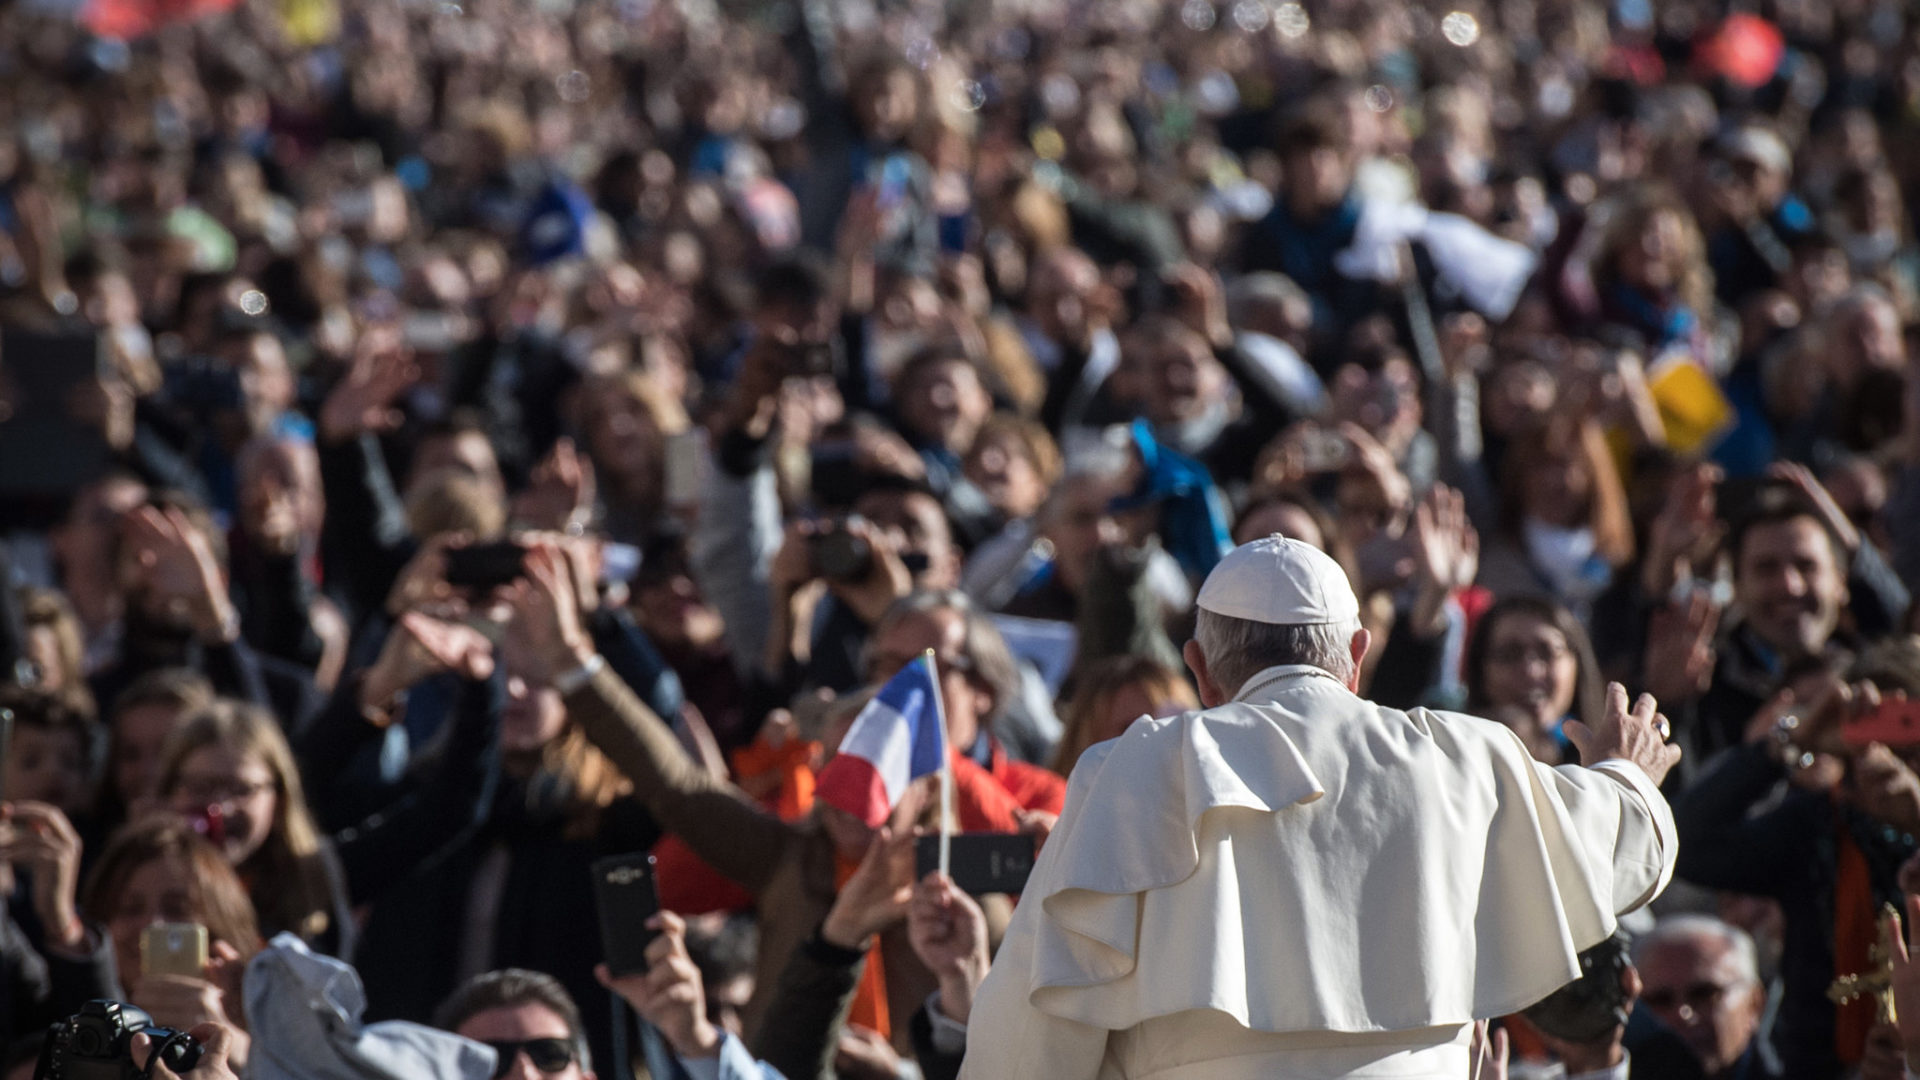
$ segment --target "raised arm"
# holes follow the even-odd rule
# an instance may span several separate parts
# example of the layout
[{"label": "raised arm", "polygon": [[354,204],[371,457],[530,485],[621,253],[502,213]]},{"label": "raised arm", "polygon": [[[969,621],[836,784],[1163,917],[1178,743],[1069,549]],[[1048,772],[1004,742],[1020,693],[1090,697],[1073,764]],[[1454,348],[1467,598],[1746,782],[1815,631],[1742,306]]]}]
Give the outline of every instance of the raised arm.
[{"label": "raised arm", "polygon": [[757,805],[742,791],[708,773],[688,756],[666,723],[640,700],[600,658],[580,621],[564,555],[552,544],[538,543],[528,552],[525,578],[514,585],[510,597],[517,632],[524,634],[531,660],[542,670],[530,672],[563,690],[568,716],[634,785],[635,792],[664,829],[681,837],[697,855],[753,893],[764,889],[797,831]]}]

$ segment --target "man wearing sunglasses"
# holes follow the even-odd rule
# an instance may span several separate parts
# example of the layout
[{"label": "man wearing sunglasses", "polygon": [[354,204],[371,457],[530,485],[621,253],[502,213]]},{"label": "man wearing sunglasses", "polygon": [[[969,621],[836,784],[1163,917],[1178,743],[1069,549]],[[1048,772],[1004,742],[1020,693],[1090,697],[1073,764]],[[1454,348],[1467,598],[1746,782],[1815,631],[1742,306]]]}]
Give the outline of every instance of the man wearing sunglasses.
[{"label": "man wearing sunglasses", "polygon": [[497,1053],[494,1080],[595,1080],[579,1008],[558,981],[546,974],[519,969],[507,969],[478,975],[459,988],[441,1007],[435,1021],[442,1028],[492,1047]]},{"label": "man wearing sunglasses", "polygon": [[1709,915],[1676,915],[1663,919],[1654,930],[1634,943],[1634,961],[1644,984],[1640,1003],[1686,1041],[1708,1077],[1766,1080],[1783,1074],[1763,1040],[1755,1039],[1767,1002],[1766,988],[1758,976],[1755,944],[1745,932]]}]

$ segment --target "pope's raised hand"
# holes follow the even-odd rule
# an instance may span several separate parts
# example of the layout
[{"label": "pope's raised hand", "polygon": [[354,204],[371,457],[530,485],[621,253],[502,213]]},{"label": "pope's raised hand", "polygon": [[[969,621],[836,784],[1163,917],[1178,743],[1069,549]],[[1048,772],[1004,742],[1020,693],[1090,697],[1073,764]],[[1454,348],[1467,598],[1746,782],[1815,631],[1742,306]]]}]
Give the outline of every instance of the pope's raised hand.
[{"label": "pope's raised hand", "polygon": [[1620,683],[1609,683],[1604,716],[1594,728],[1578,721],[1568,721],[1564,730],[1579,752],[1581,763],[1590,767],[1609,759],[1624,759],[1637,765],[1658,785],[1681,756],[1680,748],[1669,743],[1671,728],[1666,718],[1659,714],[1656,699],[1644,693],[1629,709],[1627,692]]}]

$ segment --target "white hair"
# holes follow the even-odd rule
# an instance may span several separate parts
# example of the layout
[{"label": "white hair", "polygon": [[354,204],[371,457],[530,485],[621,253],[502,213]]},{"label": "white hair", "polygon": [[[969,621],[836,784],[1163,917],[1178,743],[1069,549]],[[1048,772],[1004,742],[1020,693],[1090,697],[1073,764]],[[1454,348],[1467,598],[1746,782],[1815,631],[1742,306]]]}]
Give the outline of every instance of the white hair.
[{"label": "white hair", "polygon": [[1220,615],[1200,608],[1194,636],[1213,682],[1228,693],[1236,693],[1255,675],[1266,668],[1282,665],[1307,665],[1323,669],[1344,683],[1350,682],[1355,668],[1350,643],[1361,627],[1357,618],[1331,623],[1303,624],[1270,624]]},{"label": "white hair", "polygon": [[1756,985],[1759,981],[1756,944],[1747,932],[1716,917],[1702,914],[1675,914],[1660,919],[1652,930],[1635,941],[1632,948],[1632,958],[1637,966],[1649,952],[1660,946],[1691,944],[1699,938],[1716,939],[1723,943],[1733,958],[1741,981],[1739,989]]}]

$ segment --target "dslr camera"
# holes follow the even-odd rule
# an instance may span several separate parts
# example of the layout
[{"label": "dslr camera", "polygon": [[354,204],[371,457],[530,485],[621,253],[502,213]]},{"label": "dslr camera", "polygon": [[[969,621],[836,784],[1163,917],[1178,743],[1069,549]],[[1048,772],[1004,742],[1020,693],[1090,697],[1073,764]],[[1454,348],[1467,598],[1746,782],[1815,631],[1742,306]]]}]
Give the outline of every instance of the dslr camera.
[{"label": "dslr camera", "polygon": [[[147,1013],[135,1006],[97,999],[86,1004],[79,1013],[53,1025],[33,1076],[35,1080],[142,1080],[150,1076],[157,1062],[177,1073],[189,1071],[200,1061],[203,1047],[188,1034],[155,1026]],[[137,1061],[132,1048],[133,1035],[145,1033],[153,1044],[146,1061]]]}]

